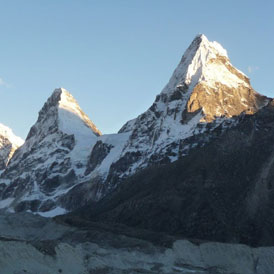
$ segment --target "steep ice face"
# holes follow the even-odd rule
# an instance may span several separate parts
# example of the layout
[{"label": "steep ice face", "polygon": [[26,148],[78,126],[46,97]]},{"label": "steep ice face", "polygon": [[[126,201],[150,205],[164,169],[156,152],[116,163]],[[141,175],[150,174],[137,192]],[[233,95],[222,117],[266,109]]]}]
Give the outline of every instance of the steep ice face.
[{"label": "steep ice face", "polygon": [[7,186],[1,193],[2,199],[13,198],[16,200],[9,206],[18,211],[24,210],[39,211],[49,211],[54,209],[60,196],[76,184],[80,182],[84,175],[89,155],[98,137],[101,133],[81,109],[76,101],[69,92],[62,88],[54,91],[41,110],[37,121],[30,130],[25,143],[16,153],[5,170],[0,177],[1,183],[5,183]]},{"label": "steep ice face", "polygon": [[75,126],[76,126],[78,130],[83,131],[86,129],[84,128],[92,129],[93,133],[93,135],[99,136],[102,134],[99,130],[95,125],[89,118],[81,109],[77,102],[69,92],[63,88],[61,88],[54,91],[58,94],[59,93],[61,94],[58,107],[59,113],[59,126],[62,131],[68,134],[75,134],[76,131]]},{"label": "steep ice face", "polygon": [[86,167],[88,157],[91,151],[91,149],[97,140],[97,137],[101,135],[101,133],[94,124],[88,117],[81,109],[78,104],[69,92],[64,89],[61,89],[61,95],[58,108],[58,126],[59,130],[66,134],[70,135],[74,135],[75,140],[75,144],[74,148],[70,154],[74,166],[81,166]]},{"label": "steep ice face", "polygon": [[11,129],[0,123],[0,170],[5,168],[16,149],[23,145],[24,141],[19,137],[14,134]]}]

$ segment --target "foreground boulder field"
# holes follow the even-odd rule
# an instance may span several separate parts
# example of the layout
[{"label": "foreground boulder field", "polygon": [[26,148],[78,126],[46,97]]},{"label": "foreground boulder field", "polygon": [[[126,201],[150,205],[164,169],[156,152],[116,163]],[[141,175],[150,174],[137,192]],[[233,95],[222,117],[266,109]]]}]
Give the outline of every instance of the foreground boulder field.
[{"label": "foreground boulder field", "polygon": [[229,273],[238,274],[269,274],[274,272],[274,247],[268,247],[252,248],[245,245],[183,240],[179,240],[174,237],[142,230],[135,230],[119,225],[111,227],[103,224],[86,222],[82,227],[69,226],[52,220],[26,213],[17,213],[15,214],[0,214],[0,221],[1,235],[0,242],[0,265],[2,273],[11,274],[25,273],[30,274],[51,274],[55,273],[76,274],[133,274],[142,273],[153,274],[166,273],[225,274]]}]

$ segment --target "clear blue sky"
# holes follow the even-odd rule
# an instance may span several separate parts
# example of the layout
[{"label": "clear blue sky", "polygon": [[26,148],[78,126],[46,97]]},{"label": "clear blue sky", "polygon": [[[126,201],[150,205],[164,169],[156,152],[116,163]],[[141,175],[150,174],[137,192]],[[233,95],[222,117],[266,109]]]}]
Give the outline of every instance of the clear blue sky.
[{"label": "clear blue sky", "polygon": [[161,0],[99,0],[95,1],[81,0],[0,0],[0,122],[12,128],[17,135],[25,137],[31,126],[36,120],[41,107],[56,87],[64,87],[71,92],[85,111],[103,133],[114,133],[128,120],[133,118],[147,109],[167,82],[185,50],[197,33],[204,33],[209,39],[218,41],[227,49],[231,62],[250,77],[253,87],[261,93],[274,97],[274,1],[270,0],[207,1]]}]

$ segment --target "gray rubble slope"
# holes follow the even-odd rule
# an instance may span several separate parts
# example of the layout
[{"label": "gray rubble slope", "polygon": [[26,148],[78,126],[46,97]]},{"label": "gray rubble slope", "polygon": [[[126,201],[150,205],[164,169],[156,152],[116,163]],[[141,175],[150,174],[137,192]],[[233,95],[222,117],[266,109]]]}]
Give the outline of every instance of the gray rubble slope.
[{"label": "gray rubble slope", "polygon": [[[153,243],[147,240],[141,239],[147,232],[141,230],[131,231],[125,227],[105,227],[100,224],[92,223],[87,223],[85,228],[79,229],[37,216],[26,213],[16,214],[0,214],[0,265],[1,273],[10,274],[52,274],[56,273],[73,274],[98,274],[155,273],[170,273],[225,274],[272,274],[274,270],[274,247],[251,248],[245,245],[202,242],[176,239],[157,234],[155,238],[162,238],[162,243]],[[165,238],[170,239],[164,244]],[[130,233],[136,237],[128,236]]]}]

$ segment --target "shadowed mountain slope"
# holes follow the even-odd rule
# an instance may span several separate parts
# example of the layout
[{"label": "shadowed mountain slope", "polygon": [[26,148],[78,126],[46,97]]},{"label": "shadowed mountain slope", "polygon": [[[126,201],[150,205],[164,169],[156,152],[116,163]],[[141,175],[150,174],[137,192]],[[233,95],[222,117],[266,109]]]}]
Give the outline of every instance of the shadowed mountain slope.
[{"label": "shadowed mountain slope", "polygon": [[274,107],[271,103],[254,115],[240,115],[237,126],[224,131],[220,128],[214,131],[214,135],[209,143],[195,148],[186,156],[174,163],[152,167],[138,173],[129,178],[114,192],[98,203],[79,210],[64,218],[80,218],[110,223],[122,223],[129,226],[193,238],[215,241],[244,243],[252,245],[274,245],[274,131]]}]

